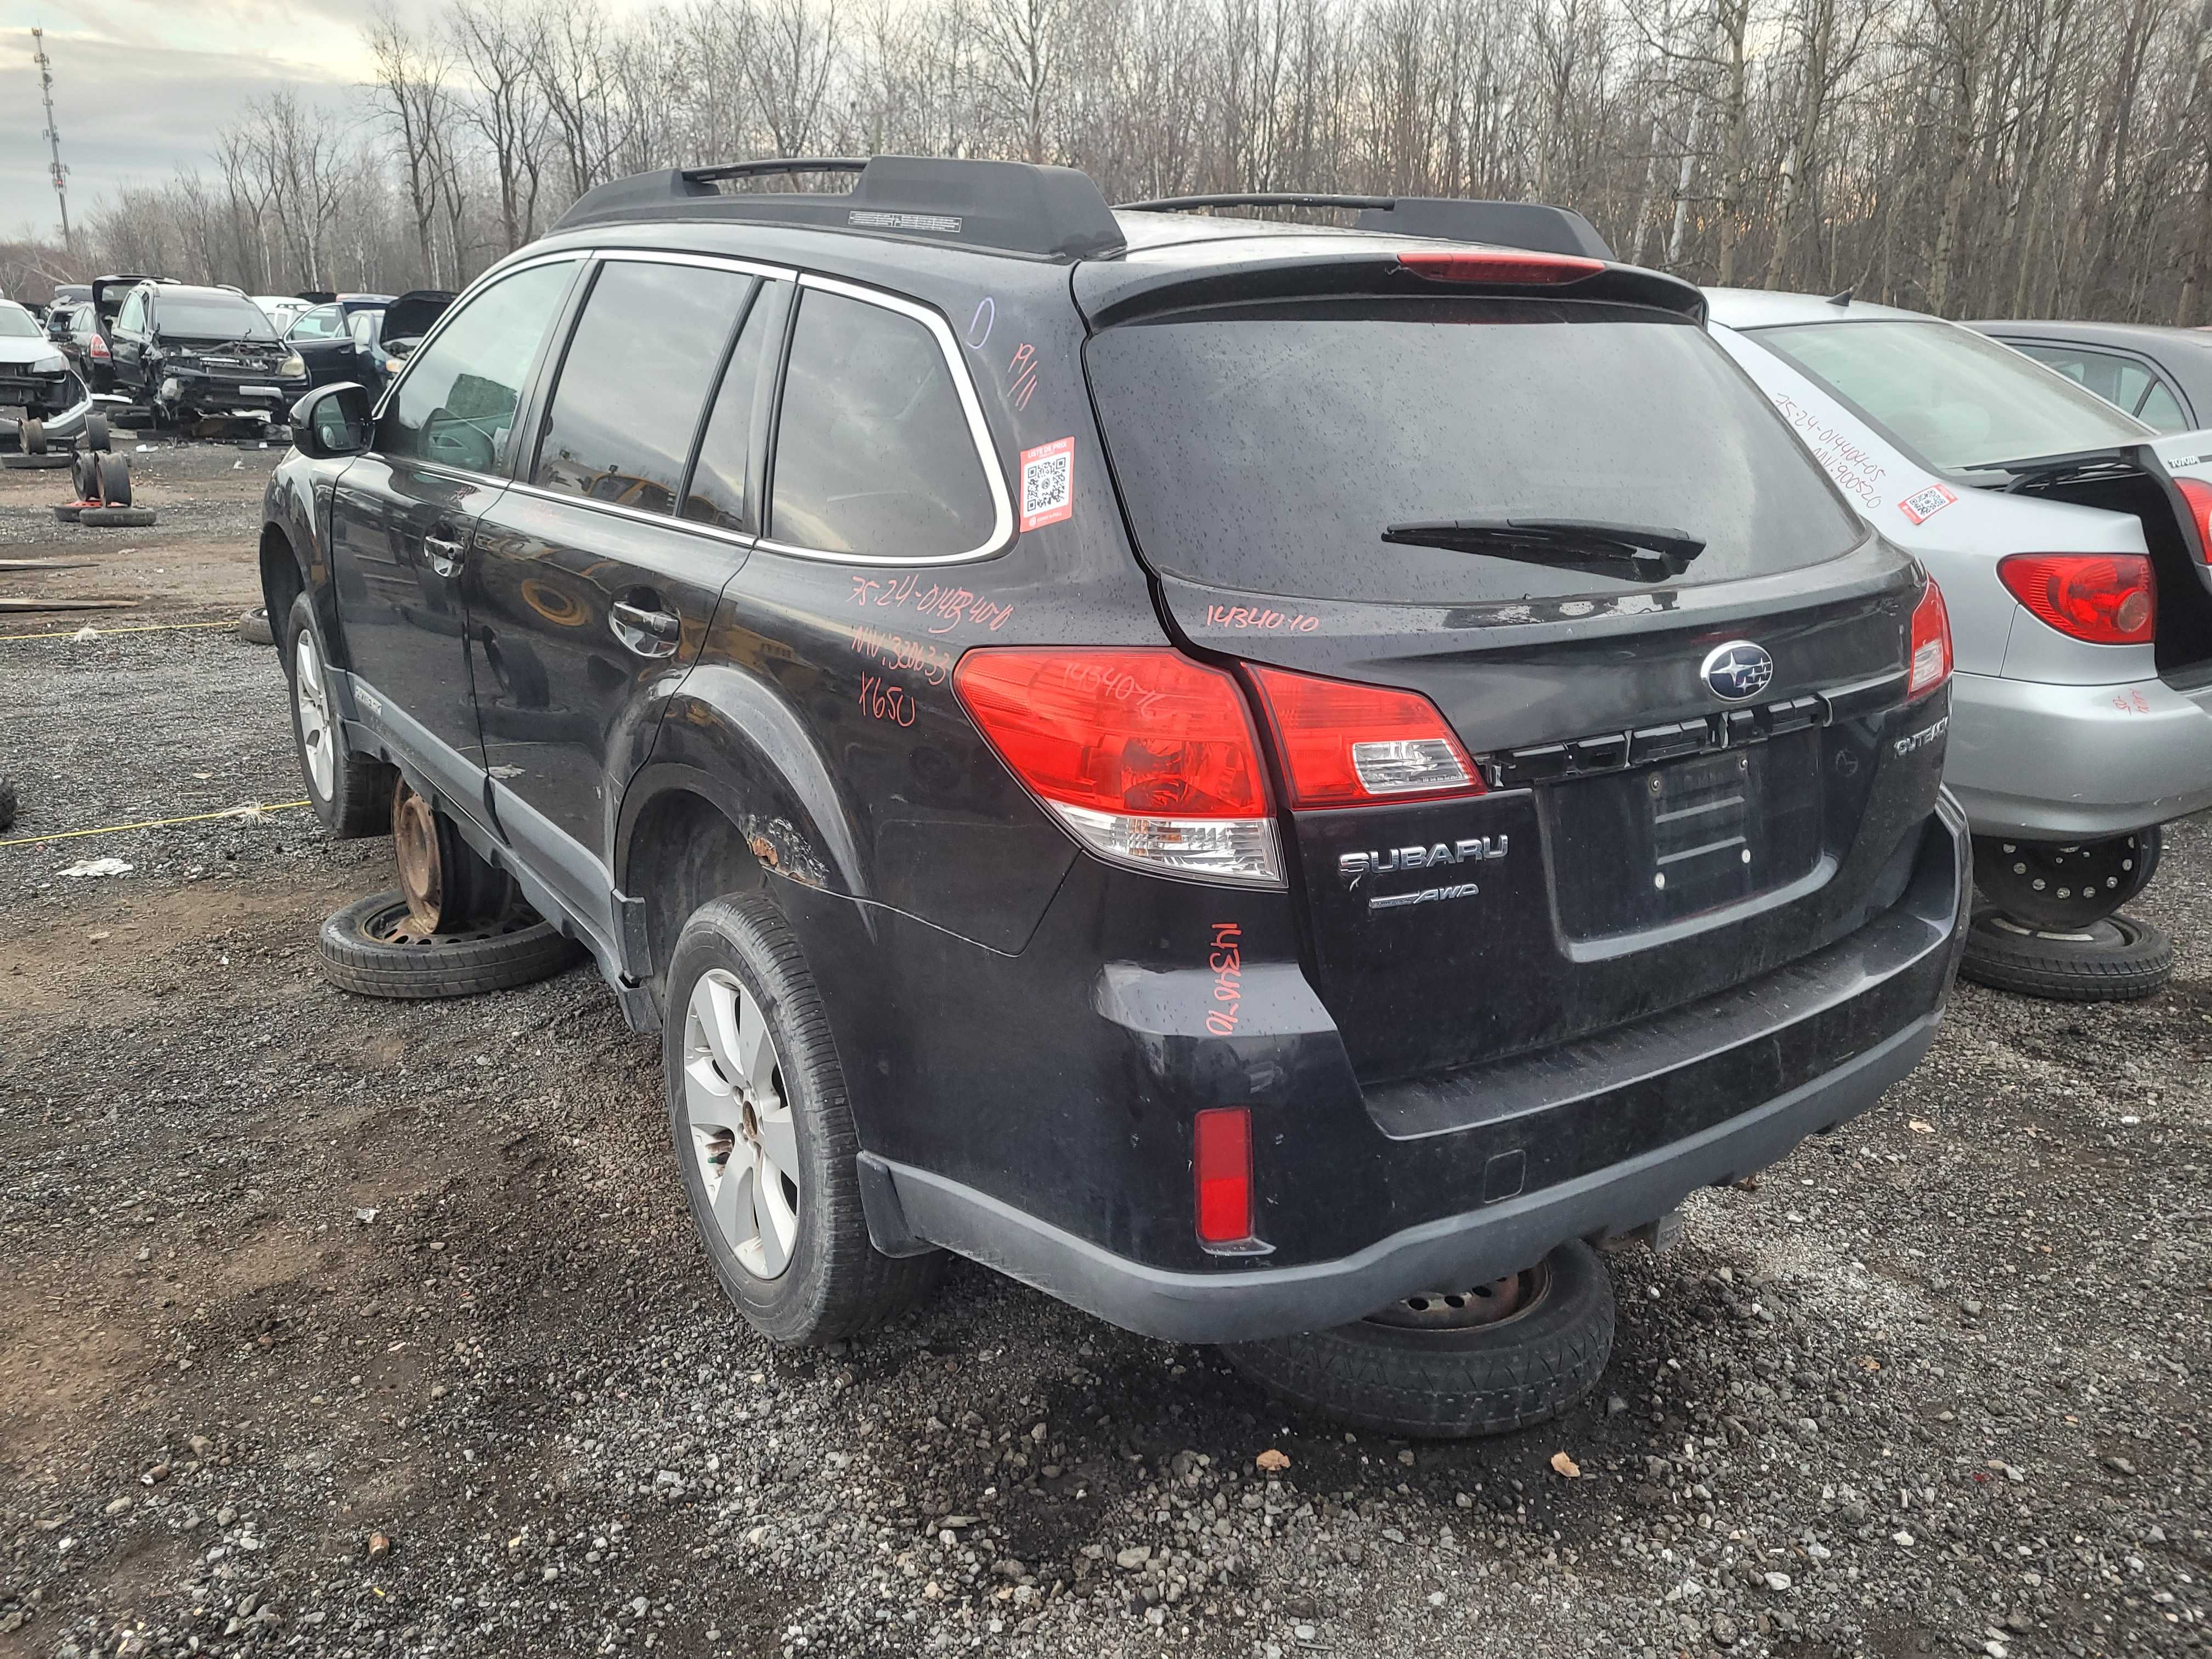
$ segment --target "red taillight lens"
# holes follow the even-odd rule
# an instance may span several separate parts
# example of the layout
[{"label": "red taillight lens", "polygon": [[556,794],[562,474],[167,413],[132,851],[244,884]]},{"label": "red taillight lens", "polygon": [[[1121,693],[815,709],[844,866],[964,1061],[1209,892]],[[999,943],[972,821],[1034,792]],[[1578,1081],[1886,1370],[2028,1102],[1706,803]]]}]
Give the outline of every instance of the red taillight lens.
[{"label": "red taillight lens", "polygon": [[1413,275],[1432,281],[1481,284],[1552,286],[1576,283],[1606,269],[1604,262],[1585,257],[1523,252],[1489,252],[1420,250],[1400,253],[1397,266]]},{"label": "red taillight lens", "polygon": [[1439,711],[1427,698],[1415,692],[1320,678],[1256,665],[1250,670],[1274,736],[1293,807],[1320,808],[1483,793],[1481,778]]},{"label": "red taillight lens", "polygon": [[1080,839],[1110,859],[1177,875],[1278,885],[1282,875],[1254,726],[1240,689],[1231,675],[1164,649],[979,647],[963,654],[953,676],[954,690],[972,719],[1013,773]]},{"label": "red taillight lens", "polygon": [[1908,701],[1938,689],[1953,672],[1953,648],[1946,605],[1936,581],[1929,577],[1912,615],[1910,636]]},{"label": "red taillight lens", "polygon": [[2174,481],[2188,507],[2197,535],[2199,561],[2212,565],[2212,484],[2196,478],[2181,478]]},{"label": "red taillight lens", "polygon": [[1196,1113],[1194,1122],[1194,1159],[1197,1226],[1201,1243],[1219,1244],[1237,1243],[1253,1237],[1249,1109],[1239,1107],[1206,1109]]},{"label": "red taillight lens", "polygon": [[94,358],[108,358],[110,355],[109,349],[102,337],[95,334],[89,337],[88,347],[88,356]]},{"label": "red taillight lens", "polygon": [[2007,589],[2039,620],[2069,636],[2095,643],[2124,644],[2149,642],[2155,635],[2154,580],[2148,558],[2135,555],[2057,555],[2022,554],[2001,560],[1997,573]]}]

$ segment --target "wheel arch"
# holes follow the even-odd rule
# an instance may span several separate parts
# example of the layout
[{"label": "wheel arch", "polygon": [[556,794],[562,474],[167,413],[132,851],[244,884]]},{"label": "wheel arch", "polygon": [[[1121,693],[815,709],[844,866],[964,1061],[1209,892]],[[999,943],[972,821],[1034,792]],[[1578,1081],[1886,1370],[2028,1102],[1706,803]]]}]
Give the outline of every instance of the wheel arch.
[{"label": "wheel arch", "polygon": [[280,653],[284,647],[285,621],[297,596],[309,589],[307,571],[283,526],[265,521],[262,528],[258,554],[260,585],[274,640]]}]

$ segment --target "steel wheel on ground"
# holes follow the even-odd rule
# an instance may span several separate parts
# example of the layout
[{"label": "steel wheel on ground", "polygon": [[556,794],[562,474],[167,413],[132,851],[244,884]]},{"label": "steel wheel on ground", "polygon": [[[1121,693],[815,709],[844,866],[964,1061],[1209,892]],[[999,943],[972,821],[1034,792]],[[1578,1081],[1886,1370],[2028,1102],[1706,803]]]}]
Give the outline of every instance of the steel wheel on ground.
[{"label": "steel wheel on ground", "polygon": [[112,438],[107,419],[102,415],[95,413],[88,416],[85,425],[80,437],[81,447],[87,452],[106,452],[111,448]]},{"label": "steel wheel on ground", "polygon": [[1295,1406],[1355,1426],[1398,1437],[1457,1437],[1509,1432],[1551,1419],[1575,1405],[1596,1385],[1610,1357],[1614,1327],[1615,1303],[1606,1268],[1589,1245],[1572,1240],[1535,1267],[1490,1285],[1421,1292],[1352,1324],[1300,1335],[1224,1346],[1230,1364]]},{"label": "steel wheel on ground", "polygon": [[96,486],[91,494],[97,495],[103,505],[117,507],[129,507],[132,502],[129,464],[125,456],[112,453],[96,453],[93,459],[93,473]]},{"label": "steel wheel on ground", "polygon": [[671,1132],[688,1200],[715,1278],[750,1322],[769,1340],[786,1344],[828,1342],[883,1322],[929,1290],[942,1263],[938,1253],[894,1259],[873,1249],[860,1203],[856,1139],[827,1015],[794,936],[767,896],[719,898],[694,913],[678,936],[668,972],[663,1056]]},{"label": "steel wheel on ground", "polygon": [[2154,825],[2124,835],[2071,843],[2022,841],[1997,836],[1974,837],[1974,884],[1991,904],[2014,921],[2032,928],[2065,932],[2082,928],[2117,911],[2142,890],[2156,871],[2161,848],[2160,829]]},{"label": "steel wheel on ground", "polygon": [[298,596],[286,621],[284,662],[290,682],[292,723],[296,750],[315,813],[335,838],[348,839],[388,833],[396,772],[380,761],[350,752],[337,715],[325,666],[327,657],[310,597],[304,593]]},{"label": "steel wheel on ground", "polygon": [[2177,962],[2171,939],[2157,927],[2126,915],[2112,915],[2070,931],[2028,928],[1990,906],[1975,911],[1959,970],[1965,978],[1993,988],[2056,1000],[2091,1001],[2136,1000],[2154,994],[2169,981]]},{"label": "steel wheel on ground", "polygon": [[27,455],[46,453],[47,448],[44,422],[37,420],[27,420],[20,423],[18,432],[19,444],[23,453]]},{"label": "steel wheel on ground", "polygon": [[526,908],[517,905],[502,916],[441,932],[424,932],[416,922],[405,895],[393,890],[353,902],[325,920],[318,939],[323,974],[331,984],[358,994],[383,998],[414,1000],[470,995],[533,983],[574,965],[585,955],[580,947]]},{"label": "steel wheel on ground", "polygon": [[494,867],[470,847],[450,816],[438,811],[402,779],[393,790],[392,827],[400,888],[417,930],[426,936],[448,930],[472,927],[500,916],[518,901],[514,884],[507,873]]}]

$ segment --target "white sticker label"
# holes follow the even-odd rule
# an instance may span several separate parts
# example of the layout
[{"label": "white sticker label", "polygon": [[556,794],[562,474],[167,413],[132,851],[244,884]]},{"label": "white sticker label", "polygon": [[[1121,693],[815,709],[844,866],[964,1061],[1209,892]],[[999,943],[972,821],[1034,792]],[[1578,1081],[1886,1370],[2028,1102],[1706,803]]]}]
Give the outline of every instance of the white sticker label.
[{"label": "white sticker label", "polygon": [[1959,499],[1948,488],[1941,484],[1935,484],[1902,498],[1899,503],[1899,509],[1917,526]]},{"label": "white sticker label", "polygon": [[1072,518],[1072,469],[1073,438],[1068,437],[1020,453],[1021,504],[1018,527],[1021,532]]}]

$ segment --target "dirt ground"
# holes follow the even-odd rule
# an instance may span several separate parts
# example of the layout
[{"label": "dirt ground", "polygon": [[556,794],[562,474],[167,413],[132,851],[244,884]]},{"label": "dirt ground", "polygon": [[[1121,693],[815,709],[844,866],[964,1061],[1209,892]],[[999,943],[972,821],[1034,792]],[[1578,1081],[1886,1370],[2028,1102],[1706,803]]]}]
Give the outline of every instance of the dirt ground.
[{"label": "dirt ground", "polygon": [[[343,900],[389,883],[386,842],[329,843],[301,809],[275,655],[217,629],[106,631],[229,617],[252,602],[258,489],[274,453],[198,447],[132,456],[162,522],[145,532],[67,531],[51,521],[47,475],[0,472],[0,557],[90,557],[93,571],[0,573],[0,597],[119,594],[130,611],[1,617],[0,765],[25,791],[16,839],[258,805],[278,810],[0,848],[0,1656],[171,1654],[449,1655],[1004,1653],[1284,1655],[2179,1654],[2205,1648],[2212,1508],[2205,1448],[2212,1236],[2205,1061],[2212,1054],[2212,834],[2184,823],[2141,910],[2175,934],[2184,965],[2167,993],[2136,1006],[2061,1007],[1961,988],[1933,1057],[1874,1112],[1741,1188],[1700,1195],[1676,1248],[1615,1261],[1621,1324],[1607,1385],[1561,1423],[1488,1443],[1401,1444],[1290,1418],[1206,1352],[1129,1337],[980,1269],[957,1264],[937,1302],[881,1334],[826,1352],[775,1353],[751,1336],[711,1285],[673,1176],[653,1039],[631,1035],[588,969],[515,993],[434,1005],[377,1004],[330,989],[315,971],[316,927]],[[106,877],[64,873],[100,857],[131,866]]]}]

